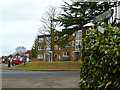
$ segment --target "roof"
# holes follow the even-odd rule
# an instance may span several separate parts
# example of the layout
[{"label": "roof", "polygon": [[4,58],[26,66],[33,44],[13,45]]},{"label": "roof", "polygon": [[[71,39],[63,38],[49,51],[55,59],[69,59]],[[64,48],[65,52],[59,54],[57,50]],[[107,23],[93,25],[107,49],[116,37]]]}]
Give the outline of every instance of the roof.
[{"label": "roof", "polygon": [[1,58],[5,59],[9,58],[7,56],[2,56]]},{"label": "roof", "polygon": [[23,54],[29,54],[30,52],[30,50],[28,50]]},{"label": "roof", "polygon": [[13,54],[11,54],[7,57],[13,57]]},{"label": "roof", "polygon": [[13,56],[21,56],[19,55],[21,54],[17,53]]}]

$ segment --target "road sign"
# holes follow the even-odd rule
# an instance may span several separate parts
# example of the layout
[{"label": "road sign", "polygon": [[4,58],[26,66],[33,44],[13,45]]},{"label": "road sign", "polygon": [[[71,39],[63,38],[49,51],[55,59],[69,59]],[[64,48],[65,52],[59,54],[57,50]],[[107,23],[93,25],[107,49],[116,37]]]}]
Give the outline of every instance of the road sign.
[{"label": "road sign", "polygon": [[93,23],[96,23],[104,20],[112,16],[113,12],[112,8],[111,10],[109,10],[103,13],[98,16],[97,16],[93,19]]},{"label": "road sign", "polygon": [[27,61],[27,55],[24,55],[22,61],[25,62]]},{"label": "road sign", "polygon": [[103,28],[100,26],[97,27],[98,31],[101,31],[99,32],[104,33],[104,28]]}]

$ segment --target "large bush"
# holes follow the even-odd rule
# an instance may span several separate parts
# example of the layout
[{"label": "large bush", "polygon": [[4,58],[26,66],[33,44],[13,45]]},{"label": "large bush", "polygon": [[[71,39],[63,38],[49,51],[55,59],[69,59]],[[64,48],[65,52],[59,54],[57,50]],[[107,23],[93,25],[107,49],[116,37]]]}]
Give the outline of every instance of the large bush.
[{"label": "large bush", "polygon": [[111,25],[107,25],[105,24],[100,26],[104,28],[104,33],[102,33],[96,29],[91,29],[91,33],[84,38],[83,41],[81,48],[82,56],[82,62],[83,64],[80,70],[80,78],[82,79],[80,83],[79,82],[81,90],[92,89],[99,90],[103,89],[116,90],[120,89],[120,32],[119,28],[115,27],[111,27]]}]

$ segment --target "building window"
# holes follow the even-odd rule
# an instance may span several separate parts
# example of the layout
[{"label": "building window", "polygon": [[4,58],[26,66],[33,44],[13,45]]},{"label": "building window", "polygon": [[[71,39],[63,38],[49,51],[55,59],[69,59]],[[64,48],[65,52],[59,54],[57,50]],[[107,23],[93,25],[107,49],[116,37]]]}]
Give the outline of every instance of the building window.
[{"label": "building window", "polygon": [[58,50],[58,45],[55,45],[54,48],[56,50]]},{"label": "building window", "polygon": [[42,46],[38,46],[38,50],[43,50],[45,48]]},{"label": "building window", "polygon": [[46,50],[50,50],[50,44],[46,44]]},{"label": "building window", "polygon": [[78,41],[77,39],[75,44],[78,45],[79,45],[79,39]]},{"label": "building window", "polygon": [[69,52],[63,52],[63,57],[69,57]]},{"label": "building window", "polygon": [[56,53],[54,56],[55,60],[57,57]]},{"label": "building window", "polygon": [[80,40],[79,43],[80,46],[82,44],[82,40]]},{"label": "building window", "polygon": [[50,37],[46,37],[46,40],[50,42]]},{"label": "building window", "polygon": [[72,46],[75,46],[75,41],[72,41]]},{"label": "building window", "polygon": [[75,50],[79,50],[79,45],[76,45],[75,48]]},{"label": "building window", "polygon": [[82,40],[82,30],[79,30],[76,34],[76,40]]},{"label": "building window", "polygon": [[50,50],[50,41],[51,43],[50,37],[46,37],[46,50]]},{"label": "building window", "polygon": [[59,54],[59,59],[61,59],[61,56]]},{"label": "building window", "polygon": [[82,42],[81,40],[76,40],[75,46],[75,50],[79,50],[80,46]]},{"label": "building window", "polygon": [[79,36],[78,34],[76,37],[76,40],[82,40],[82,35]]},{"label": "building window", "polygon": [[87,29],[86,32],[86,34],[90,34],[90,29]]},{"label": "building window", "polygon": [[81,42],[82,42],[82,30],[80,30],[76,33],[76,37],[75,46],[75,50],[79,50]]},{"label": "building window", "polygon": [[39,38],[39,42],[43,42],[44,39],[43,38]]},{"label": "building window", "polygon": [[43,55],[41,54],[39,54],[38,57],[38,59],[43,59]]},{"label": "building window", "polygon": [[72,52],[72,57],[74,57],[74,52]]},{"label": "building window", "polygon": [[21,56],[18,56],[19,59]]}]

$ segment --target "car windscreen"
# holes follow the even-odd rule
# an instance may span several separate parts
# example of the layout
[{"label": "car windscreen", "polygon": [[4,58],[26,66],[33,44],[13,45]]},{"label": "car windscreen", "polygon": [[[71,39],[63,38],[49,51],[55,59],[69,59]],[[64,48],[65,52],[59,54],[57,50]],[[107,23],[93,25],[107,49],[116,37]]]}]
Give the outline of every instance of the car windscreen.
[{"label": "car windscreen", "polygon": [[23,61],[22,57],[21,59],[20,57],[19,61]]},{"label": "car windscreen", "polygon": [[17,60],[15,57],[13,60]]}]

